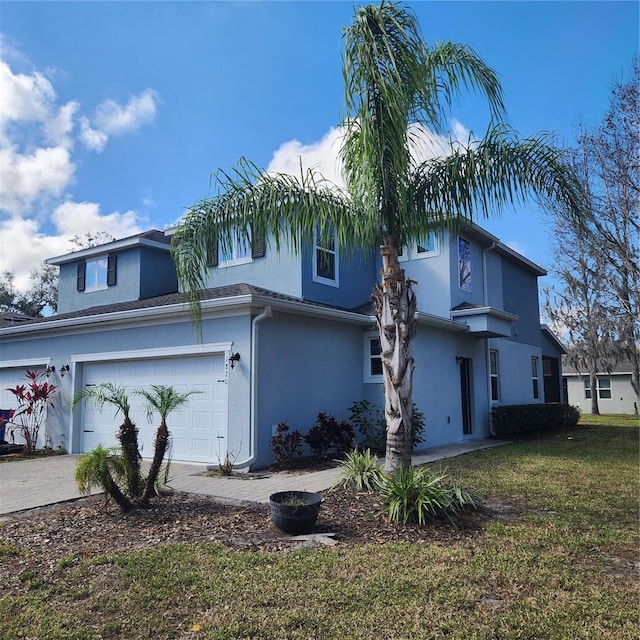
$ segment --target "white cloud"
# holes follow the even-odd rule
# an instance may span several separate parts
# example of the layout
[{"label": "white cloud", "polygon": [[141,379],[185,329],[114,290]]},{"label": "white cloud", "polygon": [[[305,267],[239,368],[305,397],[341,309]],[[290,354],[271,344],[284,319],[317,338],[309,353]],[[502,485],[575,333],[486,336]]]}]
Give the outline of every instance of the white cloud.
[{"label": "white cloud", "polygon": [[344,186],[344,181],[339,160],[339,156],[342,134],[342,130],[338,128],[332,128],[320,141],[309,144],[303,144],[297,140],[293,140],[283,143],[274,153],[266,171],[285,173],[300,176],[301,162],[304,170],[312,168],[325,178],[339,186]]},{"label": "white cloud", "polygon": [[29,75],[21,74],[13,74],[9,66],[4,62],[0,60],[0,115],[6,127],[13,120],[34,121],[45,121],[48,117],[50,108],[56,98],[56,94],[50,82],[45,76],[38,72]]},{"label": "white cloud", "polygon": [[60,196],[73,179],[75,168],[68,150],[62,147],[37,148],[32,154],[20,154],[13,148],[0,148],[0,208],[15,216],[26,216],[37,199]]},{"label": "white cloud", "polygon": [[122,106],[110,99],[102,103],[97,107],[94,119],[94,123],[98,129],[107,134],[114,135],[135,131],[143,125],[153,121],[160,101],[157,92],[147,89],[138,96],[132,97],[126,105]]},{"label": "white cloud", "polygon": [[463,144],[473,141],[474,138],[470,130],[468,129],[461,123],[456,119],[452,119],[452,129],[455,140]]},{"label": "white cloud", "polygon": [[[16,285],[20,290],[30,287],[29,273],[40,266],[44,259],[66,253],[74,248],[69,241],[76,235],[83,236],[86,232],[106,231],[117,238],[139,233],[143,221],[134,210],[103,214],[98,203],[74,202],[71,189],[76,178],[75,143],[79,140],[89,150],[99,152],[103,150],[110,136],[129,133],[154,120],[160,100],[155,90],[147,89],[122,106],[110,99],[99,105],[93,121],[83,114],[81,104],[74,99],[60,105],[52,80],[52,73],[33,69],[29,60],[7,42],[6,36],[0,35],[2,58],[0,66],[0,216],[0,271],[14,271]],[[27,72],[18,72],[11,67],[10,59]]]},{"label": "white cloud", "polygon": [[[105,231],[118,238],[139,233],[142,229],[139,223],[143,222],[134,211],[114,212],[105,215],[101,214],[99,205],[95,203],[76,203],[68,201],[56,207],[51,217],[56,229],[54,233],[43,232],[41,223],[34,219],[24,219],[16,217],[0,222],[0,272],[13,271],[16,275],[15,284],[18,289],[25,290],[31,286],[29,275],[31,271],[40,267],[44,259],[65,254],[74,249],[70,241],[75,235],[82,236],[88,232]],[[19,252],[13,249],[19,247]]]},{"label": "white cloud", "polygon": [[504,242],[506,245],[513,250],[523,256],[527,256],[527,250],[525,246],[521,242],[513,240]]},{"label": "white cloud", "polygon": [[95,151],[99,153],[103,151],[108,139],[108,135],[102,131],[92,128],[89,119],[85,117],[80,117],[80,132],[79,136],[84,145],[90,150]]},{"label": "white cloud", "polygon": [[44,128],[47,141],[56,146],[60,146],[70,150],[73,146],[73,139],[71,135],[74,127],[74,117],[80,106],[77,101],[71,101],[58,109],[57,114],[50,118],[45,124]]},{"label": "white cloud", "polygon": [[66,237],[70,238],[76,235],[82,236],[88,232],[105,231],[117,238],[125,237],[137,233],[142,230],[138,225],[139,220],[137,212],[131,210],[123,213],[115,212],[108,214],[101,214],[100,207],[97,203],[83,202],[79,203],[69,201],[61,204],[54,211],[51,218],[60,234]]},{"label": "white cloud", "polygon": [[[312,168],[325,178],[342,188],[346,185],[342,174],[339,156],[344,133],[342,128],[332,128],[320,141],[308,144],[303,144],[297,140],[293,140],[283,143],[275,152],[267,168],[268,172],[279,172],[299,176],[301,163],[304,170]],[[437,135],[418,125],[410,125],[409,130],[409,143],[412,156],[416,164],[431,158],[446,155],[451,151],[452,138]],[[455,119],[452,123],[453,133],[453,142],[467,143],[470,138],[470,131]]]},{"label": "white cloud", "polygon": [[[18,290],[27,290],[31,284],[29,277],[31,271],[40,267],[44,258],[61,254],[69,251],[69,238],[62,236],[51,236],[41,232],[39,223],[35,220],[14,218],[0,222],[0,271],[13,271],[16,277],[14,283]],[[15,247],[20,247],[19,251],[12,250]]]}]

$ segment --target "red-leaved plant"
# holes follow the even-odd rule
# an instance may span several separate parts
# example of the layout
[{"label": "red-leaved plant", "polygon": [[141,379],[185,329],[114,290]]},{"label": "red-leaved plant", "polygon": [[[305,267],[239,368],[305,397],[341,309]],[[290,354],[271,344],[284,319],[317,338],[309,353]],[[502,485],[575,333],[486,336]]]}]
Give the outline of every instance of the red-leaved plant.
[{"label": "red-leaved plant", "polygon": [[18,385],[14,388],[7,388],[16,398],[18,405],[12,418],[8,421],[7,426],[8,431],[13,432],[18,431],[25,441],[25,448],[27,453],[34,453],[40,429],[46,422],[47,406],[54,406],[53,402],[57,385],[50,385],[47,381],[39,382],[45,373],[27,370],[26,377],[29,382],[25,385]]}]

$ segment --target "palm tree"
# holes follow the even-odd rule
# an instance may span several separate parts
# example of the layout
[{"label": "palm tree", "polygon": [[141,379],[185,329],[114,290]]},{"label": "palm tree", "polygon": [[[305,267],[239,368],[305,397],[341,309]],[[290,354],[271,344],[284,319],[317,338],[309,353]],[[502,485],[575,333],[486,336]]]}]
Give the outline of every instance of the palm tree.
[{"label": "palm tree", "polygon": [[168,414],[187,402],[190,396],[201,392],[193,390],[181,393],[170,386],[160,385],[151,385],[150,390],[137,388],[136,393],[144,397],[147,402],[147,416],[150,421],[154,411],[160,414],[160,424],[157,430],[154,449],[154,454],[146,481],[145,489],[140,500],[141,505],[147,504],[155,489],[156,481],[169,444],[170,435],[166,421]]},{"label": "palm tree", "polygon": [[75,478],[80,492],[84,494],[90,494],[92,487],[102,488],[107,494],[111,496],[123,512],[128,512],[133,504],[120,488],[118,481],[127,478],[129,469],[126,461],[117,448],[108,448],[98,445],[94,449],[79,456],[75,472]]},{"label": "palm tree", "polygon": [[[223,251],[238,239],[249,241],[252,235],[268,238],[278,251],[283,244],[297,250],[317,232],[322,236],[336,235],[339,249],[380,248],[383,270],[372,297],[382,347],[387,443],[385,470],[389,473],[411,464],[411,423],[416,299],[398,259],[399,251],[433,232],[460,228],[479,216],[497,214],[507,205],[523,201],[530,192],[562,201],[573,214],[581,210],[582,199],[579,185],[562,161],[561,152],[550,145],[545,135],[522,140],[502,122],[503,108],[501,87],[495,73],[467,46],[447,42],[431,47],[424,43],[415,17],[408,8],[385,1],[358,9],[352,24],[346,29],[343,63],[347,117],[343,123],[342,156],[346,189],[335,187],[312,170],[302,171],[300,177],[267,173],[243,159],[232,173],[218,172],[214,177],[217,194],[191,206],[174,237],[173,252],[181,287],[190,294],[193,311],[198,318],[200,293],[206,286],[209,249],[219,243]],[[449,155],[419,162],[413,144],[423,131],[443,133],[445,109],[464,87],[485,95],[492,114],[491,125],[483,139],[452,146]]]},{"label": "palm tree", "polygon": [[118,439],[122,448],[126,467],[127,493],[132,499],[137,499],[142,490],[142,481],[140,465],[140,455],[138,445],[138,430],[130,417],[131,408],[126,387],[110,382],[106,382],[85,387],[75,395],[71,403],[71,408],[74,409],[81,400],[87,400],[94,403],[98,410],[102,411],[106,404],[116,408],[116,415],[122,413],[123,421],[118,431]]}]

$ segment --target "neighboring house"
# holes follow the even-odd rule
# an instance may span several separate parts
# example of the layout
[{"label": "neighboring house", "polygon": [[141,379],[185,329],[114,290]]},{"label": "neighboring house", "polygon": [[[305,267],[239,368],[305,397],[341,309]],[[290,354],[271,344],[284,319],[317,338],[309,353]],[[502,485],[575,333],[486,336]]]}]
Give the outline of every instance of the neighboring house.
[{"label": "neighboring house", "polygon": [[[638,414],[637,396],[631,387],[632,371],[631,362],[616,364],[609,372],[598,373],[596,380],[598,399],[598,407],[601,414]],[[574,367],[565,364],[563,372],[569,404],[579,407],[583,413],[591,413],[591,392],[590,377],[588,373],[579,371]]]},{"label": "neighboring house", "polygon": [[[0,408],[12,408],[12,395],[3,389],[17,385],[27,368],[48,369],[51,381],[59,386],[59,398],[48,414],[47,435],[51,443],[73,452],[87,451],[99,443],[114,444],[119,419],[108,408],[102,413],[84,402],[71,414],[68,402],[81,387],[109,380],[133,388],[155,384],[172,384],[180,390],[198,389],[187,405],[169,416],[174,459],[215,464],[228,454],[238,467],[265,467],[274,460],[268,441],[282,420],[305,433],[322,411],[344,420],[353,401],[365,399],[383,405],[380,347],[369,297],[380,270],[379,258],[374,250],[358,257],[340,255],[335,243],[313,243],[298,254],[276,252],[266,240],[247,246],[240,242],[225,253],[212,248],[209,286],[202,298],[202,324],[194,326],[185,297],[179,293],[169,246],[171,232],[153,231],[50,259],[47,263],[60,266],[59,314],[16,324],[0,323]],[[515,404],[561,400],[561,345],[539,321],[538,278],[546,272],[474,224],[459,235],[432,236],[405,251],[402,259],[408,276],[417,282],[418,318],[415,346],[414,401],[426,417],[426,447],[490,435],[489,411],[495,404]],[[133,419],[139,428],[143,457],[151,456],[156,425],[149,425],[140,399],[132,394]]]}]

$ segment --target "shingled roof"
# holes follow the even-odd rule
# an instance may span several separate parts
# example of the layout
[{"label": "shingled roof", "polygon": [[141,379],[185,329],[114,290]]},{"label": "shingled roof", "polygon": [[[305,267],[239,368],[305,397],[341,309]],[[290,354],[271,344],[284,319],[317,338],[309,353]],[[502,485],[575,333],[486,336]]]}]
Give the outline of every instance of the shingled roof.
[{"label": "shingled roof", "polygon": [[[98,306],[80,310],[44,317],[32,318],[24,317],[19,326],[32,325],[46,325],[52,322],[77,318],[85,318],[123,312],[149,309],[182,304],[186,306],[190,303],[187,295],[183,293],[172,293],[145,299]],[[252,285],[242,283],[207,289],[202,294],[201,301],[211,301],[251,295],[263,297],[274,301],[293,302],[320,309],[331,309],[367,315],[363,310],[350,309],[308,301],[300,298],[279,293]],[[6,321],[0,315],[0,330],[10,327],[15,327],[17,323]]]}]

